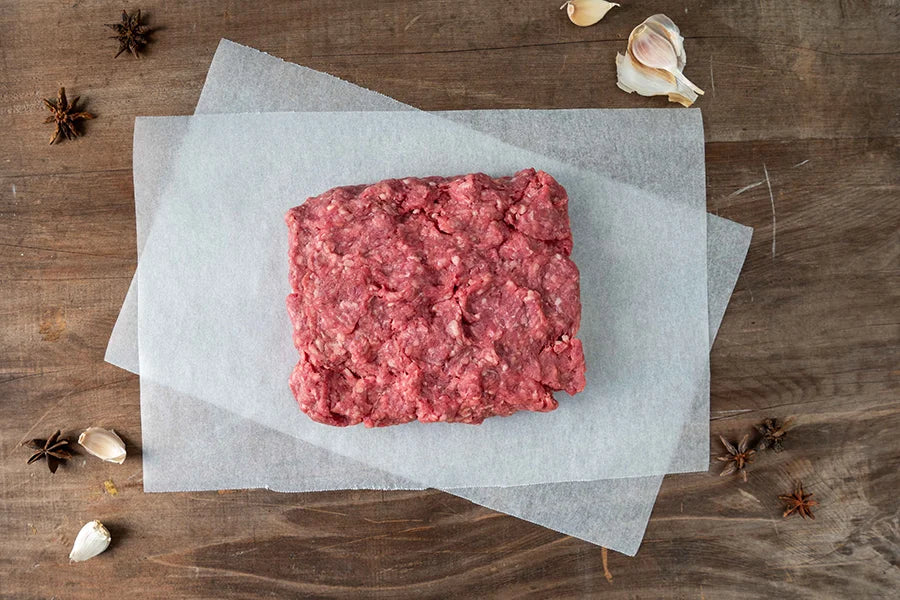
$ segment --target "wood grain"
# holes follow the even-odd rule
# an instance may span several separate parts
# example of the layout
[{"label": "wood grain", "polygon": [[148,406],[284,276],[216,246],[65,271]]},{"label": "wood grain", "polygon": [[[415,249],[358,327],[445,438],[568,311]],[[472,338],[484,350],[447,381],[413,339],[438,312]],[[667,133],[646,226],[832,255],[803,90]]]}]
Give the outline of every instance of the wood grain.
[{"label": "wood grain", "polygon": [[[900,588],[900,404],[900,151],[896,75],[900,70],[897,2],[663,2],[627,4],[590,29],[570,26],[554,1],[259,1],[146,2],[141,7],[158,30],[144,59],[112,58],[117,48],[102,24],[117,21],[121,4],[93,1],[1,0],[0,10],[0,431],[0,598],[93,598],[113,590],[124,597],[211,598],[303,597],[429,598],[474,597],[745,598],[889,598]],[[798,415],[786,452],[759,457],[746,484],[707,473],[667,477],[637,558],[608,553],[606,577],[601,549],[438,492],[281,494],[262,491],[142,494],[138,379],[103,362],[105,345],[135,265],[130,136],[135,115],[190,114],[218,39],[226,37],[350,80],[424,109],[664,106],[665,101],[627,95],[616,89],[613,58],[634,25],[656,11],[671,15],[687,37],[688,76],[708,92],[700,101],[706,127],[708,210],[757,228],[746,264],[712,353],[712,433],[736,438],[764,417]],[[40,466],[27,467],[20,441],[62,428],[71,437],[94,423],[114,426],[129,441],[133,453],[122,467],[79,458],[52,476]],[[50,147],[40,98],[53,96],[60,85],[84,99],[98,118],[86,124],[86,137]],[[116,541],[102,559],[71,566],[66,557],[79,525],[95,517],[108,524]],[[816,521],[781,520],[778,498],[799,478],[820,502]],[[119,492],[110,497],[102,483],[110,478]]]}]

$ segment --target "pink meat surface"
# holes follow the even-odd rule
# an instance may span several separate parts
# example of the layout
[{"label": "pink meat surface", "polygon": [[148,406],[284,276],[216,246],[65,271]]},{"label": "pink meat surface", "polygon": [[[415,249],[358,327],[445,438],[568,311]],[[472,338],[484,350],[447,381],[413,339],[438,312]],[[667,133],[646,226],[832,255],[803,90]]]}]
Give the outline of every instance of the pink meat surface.
[{"label": "pink meat surface", "polygon": [[570,258],[572,244],[566,191],[550,175],[530,169],[497,180],[481,173],[449,178],[386,180],[375,184],[334,188],[289,211],[286,218],[290,236],[290,295],[286,298],[299,360],[289,381],[302,411],[315,421],[336,426],[388,426],[412,421],[480,423],[487,417],[509,415],[520,410],[551,411],[557,407],[552,391],[580,392],[585,386],[583,349],[576,335],[580,323],[579,271]]}]

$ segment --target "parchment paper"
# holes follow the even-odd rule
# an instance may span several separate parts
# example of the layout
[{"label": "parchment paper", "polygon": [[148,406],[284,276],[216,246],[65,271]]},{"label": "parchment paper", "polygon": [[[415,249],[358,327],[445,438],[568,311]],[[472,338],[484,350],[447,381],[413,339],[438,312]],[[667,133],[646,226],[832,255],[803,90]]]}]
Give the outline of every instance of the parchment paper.
[{"label": "parchment paper", "polygon": [[[155,122],[180,123],[187,128],[165,192],[169,199],[157,213],[139,271],[139,336],[142,379],[163,384],[348,457],[433,487],[515,485],[636,476],[707,468],[707,452],[682,452],[678,462],[668,461],[683,429],[686,403],[702,402],[708,394],[708,342],[705,213],[498,141],[426,112],[281,113],[137,119],[136,136]],[[300,413],[285,383],[296,360],[283,301],[287,268],[283,213],[306,197],[347,182],[482,171],[497,175],[512,173],[525,164],[552,173],[569,192],[575,261],[581,272],[582,325],[579,332],[588,366],[587,389],[548,414],[522,413],[470,427],[441,423],[382,428],[335,428],[315,423]]]},{"label": "parchment paper", "polygon": [[[142,400],[145,490],[158,491],[258,486],[287,491],[332,488],[320,478],[312,478],[303,460],[318,449],[181,395],[176,402],[160,406]],[[661,476],[609,481],[529,486],[521,488],[485,488],[456,493],[491,507],[632,555],[639,545]],[[336,102],[320,96],[312,106],[302,106],[305,98],[316,98],[315,89],[328,89],[334,78],[293,65],[223,39],[216,54],[198,111],[225,112],[252,109],[268,95],[268,110],[284,110],[298,105],[307,110]],[[710,343],[714,336],[746,252],[751,230],[709,215],[709,259]],[[111,340],[106,359],[137,372],[136,290],[131,287]],[[631,161],[619,161],[619,176],[628,182],[633,173],[656,175],[659,179],[643,182],[643,187],[670,194],[692,192],[668,184],[667,168],[682,172],[678,159],[687,155],[670,142],[668,160],[649,160],[654,169],[630,168]],[[631,140],[620,140],[608,135],[597,144],[604,153],[603,142],[621,147],[624,142],[644,155],[660,146],[647,142],[651,136],[636,136]],[[629,111],[646,114],[650,131],[664,131],[674,123],[672,111]],[[169,436],[173,423],[199,424],[191,435]],[[204,469],[209,454],[226,458],[231,451],[236,457],[219,461],[223,469]],[[215,84],[234,72],[241,72],[241,84],[226,87]],[[374,98],[376,94],[349,84],[351,97],[358,93]],[[263,440],[250,446],[234,445],[234,439]],[[579,143],[560,146],[580,156]],[[347,108],[365,108],[367,99],[363,97]],[[556,136],[560,139],[584,143],[584,137]],[[279,452],[269,452],[264,441],[270,441]],[[165,165],[164,155],[157,155],[153,163]],[[703,196],[702,179],[693,192]],[[216,94],[237,89],[241,95]],[[139,253],[145,237],[138,232]],[[680,140],[676,133],[661,138]],[[325,452],[334,463],[341,459]],[[705,410],[698,420],[706,421]],[[489,116],[500,111],[485,111]]]}]

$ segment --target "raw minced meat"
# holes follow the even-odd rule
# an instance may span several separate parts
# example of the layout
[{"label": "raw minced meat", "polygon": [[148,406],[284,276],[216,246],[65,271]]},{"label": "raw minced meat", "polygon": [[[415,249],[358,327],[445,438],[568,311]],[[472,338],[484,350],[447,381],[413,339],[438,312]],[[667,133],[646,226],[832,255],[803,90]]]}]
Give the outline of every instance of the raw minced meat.
[{"label": "raw minced meat", "polygon": [[579,272],[570,257],[572,245],[566,192],[550,175],[529,169],[497,180],[483,174],[381,181],[375,184],[334,188],[287,212],[290,237],[290,294],[287,300],[299,360],[289,381],[302,411],[317,422],[339,426],[363,423],[368,427],[394,425],[411,421],[480,423],[487,417],[509,415],[519,410],[550,411],[557,407],[552,391],[580,392],[585,386],[583,350],[576,336],[580,321]]}]

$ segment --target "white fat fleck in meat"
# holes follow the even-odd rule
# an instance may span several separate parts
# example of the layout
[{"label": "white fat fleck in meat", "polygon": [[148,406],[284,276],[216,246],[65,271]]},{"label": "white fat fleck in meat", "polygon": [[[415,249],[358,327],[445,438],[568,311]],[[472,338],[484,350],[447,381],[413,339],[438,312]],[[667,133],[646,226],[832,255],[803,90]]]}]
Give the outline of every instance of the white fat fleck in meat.
[{"label": "white fat fleck in meat", "polygon": [[460,263],[460,257],[455,255],[451,257],[450,262],[455,265],[459,265]]},{"label": "white fat fleck in meat", "polygon": [[447,323],[446,330],[450,335],[457,338],[460,337],[461,333],[459,325],[456,320],[452,320]]}]

